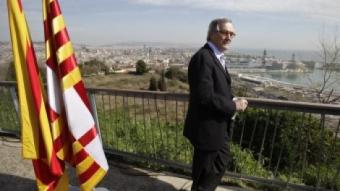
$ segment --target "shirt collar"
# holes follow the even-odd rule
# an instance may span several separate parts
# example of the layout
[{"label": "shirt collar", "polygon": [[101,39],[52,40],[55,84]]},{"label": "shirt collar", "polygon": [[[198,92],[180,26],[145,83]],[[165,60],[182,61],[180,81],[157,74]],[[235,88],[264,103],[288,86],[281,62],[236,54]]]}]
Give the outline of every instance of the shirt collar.
[{"label": "shirt collar", "polygon": [[224,53],[218,50],[218,49],[215,44],[214,44],[210,41],[207,42],[207,43],[209,46],[213,51],[215,55],[218,59],[219,61],[221,57],[224,56]]}]

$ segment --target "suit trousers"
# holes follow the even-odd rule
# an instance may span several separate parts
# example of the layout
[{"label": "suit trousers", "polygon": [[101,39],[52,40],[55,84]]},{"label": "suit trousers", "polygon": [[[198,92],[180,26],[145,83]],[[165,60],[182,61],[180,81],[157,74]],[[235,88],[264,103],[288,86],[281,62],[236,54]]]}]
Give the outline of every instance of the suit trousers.
[{"label": "suit trousers", "polygon": [[202,150],[198,148],[194,148],[194,152],[192,170],[192,175],[193,183],[190,191],[214,191],[220,183],[223,175],[228,165],[232,158],[230,152],[229,145],[226,140],[221,149],[216,151],[212,151]]}]

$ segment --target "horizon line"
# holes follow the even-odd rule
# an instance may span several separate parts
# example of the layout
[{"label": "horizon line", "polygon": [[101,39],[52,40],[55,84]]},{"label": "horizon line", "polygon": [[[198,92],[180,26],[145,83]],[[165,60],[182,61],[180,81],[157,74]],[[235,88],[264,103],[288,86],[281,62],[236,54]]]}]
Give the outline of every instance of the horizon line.
[{"label": "horizon line", "polygon": [[[174,48],[169,45],[186,46],[193,46],[191,47],[182,47],[185,48],[193,48],[197,47],[197,48],[201,47],[205,43],[192,43],[176,42],[172,42],[152,41],[123,41],[121,42],[114,42],[107,44],[95,44],[85,43],[73,42],[71,43],[78,46],[81,45],[98,47],[115,46],[119,45],[128,46],[138,46],[149,45],[151,48],[150,44],[159,44],[157,45],[153,45],[156,46],[169,46],[171,47],[164,47],[167,48]],[[286,48],[282,49],[278,48],[260,48],[242,47],[234,46],[236,47],[232,47],[229,51],[238,50],[259,50],[286,51],[318,51],[318,49],[302,49]],[[42,41],[33,41],[34,44],[43,44],[46,42]],[[9,44],[12,42],[8,41],[1,41],[0,39],[0,43],[5,43]],[[180,47],[175,47],[178,48],[182,48]]]}]

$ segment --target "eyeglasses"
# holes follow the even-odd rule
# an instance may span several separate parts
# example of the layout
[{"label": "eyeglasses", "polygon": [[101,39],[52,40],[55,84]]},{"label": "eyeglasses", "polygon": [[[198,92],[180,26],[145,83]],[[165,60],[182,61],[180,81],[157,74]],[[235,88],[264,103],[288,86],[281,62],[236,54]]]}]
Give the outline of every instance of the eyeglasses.
[{"label": "eyeglasses", "polygon": [[233,32],[229,31],[224,31],[220,30],[222,31],[216,31],[225,36],[230,36],[232,38],[236,36],[237,35]]}]

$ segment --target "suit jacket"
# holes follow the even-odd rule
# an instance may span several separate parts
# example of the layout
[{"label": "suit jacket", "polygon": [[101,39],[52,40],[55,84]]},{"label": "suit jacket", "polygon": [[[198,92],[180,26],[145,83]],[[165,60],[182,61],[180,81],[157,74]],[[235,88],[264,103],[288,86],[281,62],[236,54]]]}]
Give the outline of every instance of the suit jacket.
[{"label": "suit jacket", "polygon": [[225,137],[230,124],[231,118],[236,110],[236,105],[232,100],[233,96],[231,92],[231,79],[228,72],[224,69],[207,43],[198,52],[194,54],[190,61],[188,68],[188,77],[190,88],[189,105],[184,127],[184,136],[188,138],[194,147],[204,150],[219,150],[223,145],[226,140]]}]

